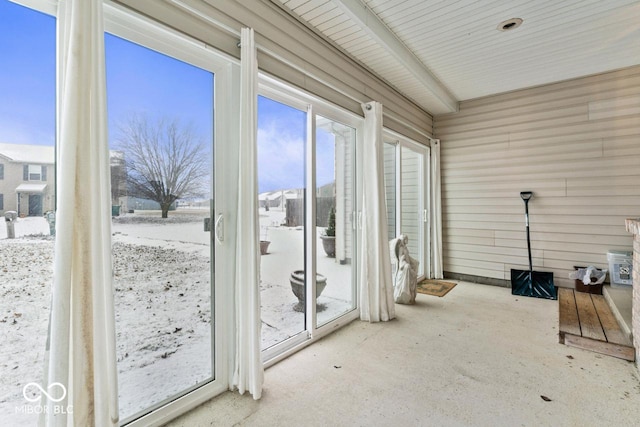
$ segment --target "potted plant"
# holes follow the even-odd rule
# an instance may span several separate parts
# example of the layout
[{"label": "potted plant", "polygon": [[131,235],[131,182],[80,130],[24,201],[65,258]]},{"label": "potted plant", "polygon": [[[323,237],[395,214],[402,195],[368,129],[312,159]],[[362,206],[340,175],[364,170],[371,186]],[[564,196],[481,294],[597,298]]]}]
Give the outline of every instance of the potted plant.
[{"label": "potted plant", "polygon": [[335,249],[335,210],[332,206],[329,213],[327,227],[323,235],[320,236],[322,240],[324,250],[328,257],[334,258],[336,250]]}]

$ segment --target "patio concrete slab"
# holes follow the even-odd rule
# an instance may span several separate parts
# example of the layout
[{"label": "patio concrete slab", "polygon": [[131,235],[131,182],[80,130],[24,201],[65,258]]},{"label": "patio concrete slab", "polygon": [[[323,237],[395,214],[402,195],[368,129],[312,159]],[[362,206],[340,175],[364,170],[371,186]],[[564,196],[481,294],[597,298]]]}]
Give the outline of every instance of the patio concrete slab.
[{"label": "patio concrete slab", "polygon": [[519,425],[573,426],[578,425],[635,425],[640,417],[640,383],[637,369],[632,363],[579,349],[569,348],[558,343],[558,301],[512,296],[509,289],[473,284],[461,283],[444,298],[419,295],[415,306],[397,306],[397,320],[375,324],[356,321],[266,370],[263,398],[258,401],[228,391],[168,425],[172,426],[245,425],[249,426],[404,425],[472,425],[476,426]]}]

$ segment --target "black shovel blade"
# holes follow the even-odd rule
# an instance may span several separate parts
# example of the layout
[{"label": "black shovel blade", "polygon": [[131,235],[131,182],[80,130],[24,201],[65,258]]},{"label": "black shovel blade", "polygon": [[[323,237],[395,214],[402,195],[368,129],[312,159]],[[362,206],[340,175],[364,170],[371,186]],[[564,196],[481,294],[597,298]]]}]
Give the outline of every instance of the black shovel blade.
[{"label": "black shovel blade", "polygon": [[511,269],[511,274],[512,294],[515,295],[557,300],[557,289],[554,284],[553,277],[553,273],[549,272],[526,271]]},{"label": "black shovel blade", "polygon": [[531,272],[527,271],[511,269],[511,279],[512,293],[513,295],[528,296],[532,296],[532,287]]}]

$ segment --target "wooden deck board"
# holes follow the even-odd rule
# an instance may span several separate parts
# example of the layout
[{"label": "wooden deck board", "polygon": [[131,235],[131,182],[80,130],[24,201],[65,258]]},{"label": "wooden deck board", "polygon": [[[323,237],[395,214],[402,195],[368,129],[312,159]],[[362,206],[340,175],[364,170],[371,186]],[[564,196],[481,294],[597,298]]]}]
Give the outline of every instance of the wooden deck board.
[{"label": "wooden deck board", "polygon": [[631,361],[635,361],[635,350],[620,328],[603,296],[577,292],[571,289],[560,288],[558,292],[559,300],[559,342],[567,345]]},{"label": "wooden deck board", "polygon": [[559,298],[559,327],[560,333],[559,337],[561,343],[564,343],[564,334],[567,333],[579,336],[582,336],[581,332],[577,309],[573,290],[565,288],[558,288]]},{"label": "wooden deck board", "polygon": [[607,342],[627,346],[632,346],[628,339],[622,331],[609,306],[605,299],[602,295],[591,295],[594,306],[596,310],[606,337]]},{"label": "wooden deck board", "polygon": [[632,347],[624,346],[616,344],[599,341],[569,334],[565,334],[565,344],[571,346],[619,358],[630,361],[635,361],[635,349]]},{"label": "wooden deck board", "polygon": [[606,341],[606,337],[591,298],[591,294],[579,292],[574,292],[582,334],[583,337],[601,341]]}]

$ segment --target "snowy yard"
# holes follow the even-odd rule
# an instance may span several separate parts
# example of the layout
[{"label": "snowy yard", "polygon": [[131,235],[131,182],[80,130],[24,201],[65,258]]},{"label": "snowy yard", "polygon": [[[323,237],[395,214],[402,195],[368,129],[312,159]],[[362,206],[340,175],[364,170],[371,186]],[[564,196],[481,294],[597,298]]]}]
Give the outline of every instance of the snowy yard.
[{"label": "snowy yard", "polygon": [[[186,213],[171,212],[168,220],[146,215],[127,215],[113,220],[114,283],[115,291],[117,349],[121,412],[123,418],[211,377],[211,328],[209,235],[203,231],[203,218],[207,212],[190,211]],[[32,425],[35,417],[15,413],[15,407],[24,404],[23,387],[30,382],[42,383],[42,366],[47,334],[54,240],[49,234],[48,223],[42,218],[22,218],[15,223],[16,239],[6,239],[6,224],[0,224],[0,338],[4,344],[0,350],[0,415],[10,425]],[[279,213],[265,214],[260,217],[270,240],[269,254],[261,258],[261,291],[263,328],[262,347],[266,348],[304,330],[304,314],[294,310],[297,300],[291,290],[288,278],[292,271],[303,267],[303,232],[299,229],[277,226]],[[318,323],[323,324],[352,308],[351,265],[342,265],[325,256],[318,242],[318,271],[327,277],[327,287],[318,300]]]},{"label": "snowy yard", "polygon": [[[202,245],[194,244],[141,240],[138,244],[130,242],[130,237],[115,223],[113,243],[117,349],[121,412],[125,417],[211,376],[209,257],[202,254]],[[51,236],[25,237],[17,232],[37,223],[42,218],[24,218],[29,224],[16,224],[17,240],[0,240],[2,283],[0,290],[0,335],[4,344],[0,350],[0,412],[10,425],[33,425],[34,418],[15,413],[15,407],[24,404],[22,393],[24,385],[30,382],[42,383],[42,367],[48,324],[54,241]],[[37,232],[38,226],[32,226],[28,233]]]}]

